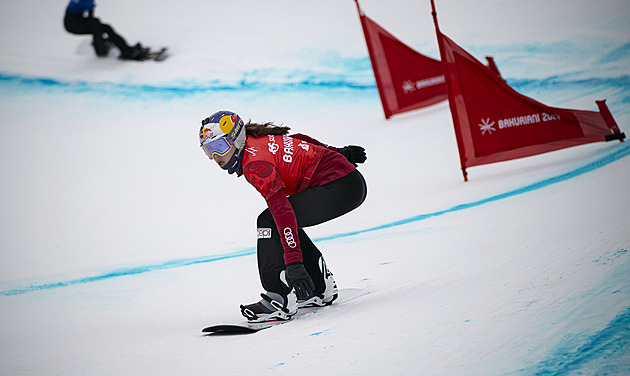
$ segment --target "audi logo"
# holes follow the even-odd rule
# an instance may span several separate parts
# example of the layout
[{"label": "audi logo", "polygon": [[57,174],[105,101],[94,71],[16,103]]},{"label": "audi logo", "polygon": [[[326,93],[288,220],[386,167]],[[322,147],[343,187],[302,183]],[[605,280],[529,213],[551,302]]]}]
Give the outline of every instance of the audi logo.
[{"label": "audi logo", "polygon": [[298,245],[297,244],[294,238],[291,228],[287,227],[283,230],[285,238],[287,244],[290,248],[294,248]]}]

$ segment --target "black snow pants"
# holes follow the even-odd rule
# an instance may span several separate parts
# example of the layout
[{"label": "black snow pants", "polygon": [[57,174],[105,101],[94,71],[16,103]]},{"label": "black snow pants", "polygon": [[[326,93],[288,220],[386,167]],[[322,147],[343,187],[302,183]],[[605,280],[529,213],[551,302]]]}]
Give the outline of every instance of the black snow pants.
[{"label": "black snow pants", "polygon": [[[324,278],[320,270],[318,262],[322,254],[305,232],[303,228],[320,224],[345,214],[361,205],[367,196],[367,186],[365,180],[357,169],[349,174],[325,185],[312,187],[288,197],[297,219],[298,233],[303,259],[303,263],[315,286],[314,293],[319,294],[324,293],[325,287]],[[256,226],[260,229],[272,228],[271,238],[258,238],[257,246],[258,267],[263,288],[269,292],[273,292],[286,296],[290,291],[289,287],[280,279],[280,273],[285,270],[284,250],[273,218],[268,208],[259,215]]]},{"label": "black snow pants", "polygon": [[98,56],[106,56],[109,49],[107,45],[107,41],[111,42],[120,50],[122,55],[128,55],[132,49],[127,43],[123,37],[116,33],[110,25],[102,23],[99,19],[91,16],[85,17],[82,15],[66,11],[64,19],[64,26],[67,31],[73,34],[82,35],[87,35],[91,34],[93,37],[93,46],[95,51]]}]

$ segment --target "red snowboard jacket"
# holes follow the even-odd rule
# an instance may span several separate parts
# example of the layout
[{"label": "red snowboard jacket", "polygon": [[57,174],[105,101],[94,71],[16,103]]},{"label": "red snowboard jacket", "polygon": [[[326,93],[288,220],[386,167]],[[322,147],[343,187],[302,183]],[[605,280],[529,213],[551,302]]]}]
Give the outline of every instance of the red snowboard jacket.
[{"label": "red snowboard jacket", "polygon": [[243,168],[243,174],[248,182],[260,192],[266,201],[277,227],[284,250],[285,265],[297,262],[302,262],[302,255],[297,234],[297,221],[292,207],[287,197],[310,187],[324,185],[347,175],[355,169],[354,165],[349,162],[333,147],[327,146],[308,136],[300,134],[290,136],[274,135],[255,137],[247,136],[242,164]]}]

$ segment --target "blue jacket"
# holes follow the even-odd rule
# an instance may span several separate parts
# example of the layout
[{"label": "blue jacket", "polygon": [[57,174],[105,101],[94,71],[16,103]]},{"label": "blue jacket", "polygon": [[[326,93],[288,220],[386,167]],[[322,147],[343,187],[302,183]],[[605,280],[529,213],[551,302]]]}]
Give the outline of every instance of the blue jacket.
[{"label": "blue jacket", "polygon": [[94,0],[71,0],[68,5],[66,9],[68,11],[72,13],[78,14],[82,14],[86,11],[92,12],[94,9],[95,3],[94,5]]}]

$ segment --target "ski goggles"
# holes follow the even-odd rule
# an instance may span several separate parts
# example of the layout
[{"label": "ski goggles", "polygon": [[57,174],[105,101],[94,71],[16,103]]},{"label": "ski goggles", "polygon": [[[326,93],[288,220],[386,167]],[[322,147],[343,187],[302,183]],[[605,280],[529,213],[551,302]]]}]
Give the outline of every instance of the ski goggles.
[{"label": "ski goggles", "polygon": [[204,142],[201,146],[204,151],[209,158],[213,160],[214,153],[220,156],[226,155],[230,151],[231,147],[225,136],[215,140],[209,141]]}]

